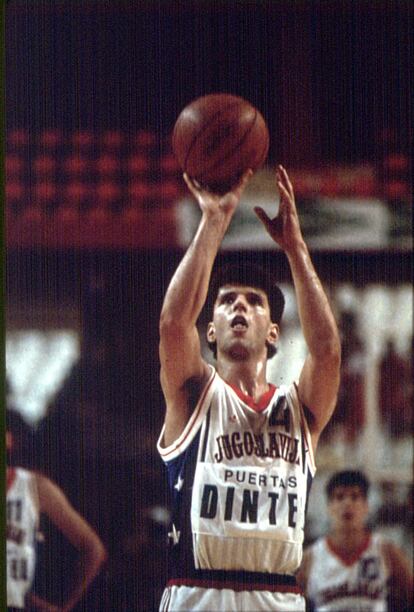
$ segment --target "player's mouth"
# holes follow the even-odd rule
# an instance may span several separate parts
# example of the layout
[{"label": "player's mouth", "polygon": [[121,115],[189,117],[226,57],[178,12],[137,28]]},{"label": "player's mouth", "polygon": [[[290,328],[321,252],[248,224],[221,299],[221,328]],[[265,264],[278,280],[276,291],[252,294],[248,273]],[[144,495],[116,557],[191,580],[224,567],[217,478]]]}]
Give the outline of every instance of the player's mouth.
[{"label": "player's mouth", "polygon": [[231,323],[231,328],[236,331],[243,331],[247,330],[248,326],[248,325],[246,320],[244,316],[238,315],[236,316],[235,316]]}]

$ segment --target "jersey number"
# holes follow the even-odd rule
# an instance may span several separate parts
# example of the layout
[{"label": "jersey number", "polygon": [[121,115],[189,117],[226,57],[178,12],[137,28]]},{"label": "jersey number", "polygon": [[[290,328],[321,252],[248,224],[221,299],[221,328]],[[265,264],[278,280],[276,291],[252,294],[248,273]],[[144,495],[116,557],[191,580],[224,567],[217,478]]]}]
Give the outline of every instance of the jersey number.
[{"label": "jersey number", "polygon": [[286,397],[280,397],[277,401],[275,406],[273,406],[269,419],[269,426],[277,426],[279,425],[284,426],[286,433],[289,433],[291,428],[291,417],[289,408],[287,406],[287,402]]}]

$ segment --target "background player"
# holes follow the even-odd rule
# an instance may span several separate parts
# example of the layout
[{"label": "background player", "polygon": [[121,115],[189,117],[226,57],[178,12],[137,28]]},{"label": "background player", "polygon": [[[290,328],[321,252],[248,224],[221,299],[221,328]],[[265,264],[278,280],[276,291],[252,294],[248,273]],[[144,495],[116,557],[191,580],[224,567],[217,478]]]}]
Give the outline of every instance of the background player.
[{"label": "background player", "polygon": [[313,609],[323,611],[353,610],[358,611],[383,612],[387,610],[411,610],[413,581],[412,572],[409,561],[400,549],[377,533],[371,533],[365,528],[369,509],[368,504],[369,481],[362,472],[346,470],[333,474],[328,483],[326,489],[331,527],[329,533],[306,549],[298,578],[304,589]]},{"label": "background player", "polygon": [[[48,612],[72,610],[97,574],[106,558],[106,551],[99,537],[92,528],[71,505],[61,489],[44,475],[33,471],[8,465],[6,470],[7,562],[7,600],[8,610],[18,610],[27,609]],[[67,597],[66,602],[62,607],[52,604],[30,591],[35,573],[36,559],[36,540],[40,517],[43,512],[79,552],[79,559],[71,590]],[[14,412],[6,410],[6,447],[9,457],[15,443],[19,441],[19,431],[22,425],[20,417]]]},{"label": "background player", "polygon": [[171,544],[169,579],[161,604],[162,610],[303,610],[305,603],[298,590],[294,576],[301,559],[306,500],[314,470],[313,456],[319,437],[335,406],[339,381],[340,344],[336,323],[301,233],[292,186],[284,168],[279,165],[276,176],[280,197],[279,213],[271,220],[259,207],[255,211],[273,240],[279,244],[287,256],[294,282],[300,319],[309,352],[297,383],[276,390],[266,379],[266,359],[275,352],[284,301],[280,291],[266,273],[244,269],[223,273],[212,296],[214,303],[213,318],[207,328],[207,339],[217,355],[217,371],[202,358],[196,323],[206,300],[214,261],[251,172],[245,174],[238,186],[223,197],[201,190],[184,174],[187,184],[201,208],[202,216],[195,236],[168,287],[161,314],[160,329],[161,382],[166,402],[165,424],[157,447],[166,464],[175,506],[170,536]]}]

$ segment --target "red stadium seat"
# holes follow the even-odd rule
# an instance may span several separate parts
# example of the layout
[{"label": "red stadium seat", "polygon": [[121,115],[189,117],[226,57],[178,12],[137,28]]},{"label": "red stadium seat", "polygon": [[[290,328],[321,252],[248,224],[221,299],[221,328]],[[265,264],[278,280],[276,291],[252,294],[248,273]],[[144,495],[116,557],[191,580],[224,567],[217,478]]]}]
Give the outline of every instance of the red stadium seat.
[{"label": "red stadium seat", "polygon": [[145,149],[150,148],[155,146],[157,141],[157,137],[155,133],[149,130],[141,130],[137,132],[135,139],[135,144],[140,148]]},{"label": "red stadium seat", "polygon": [[150,160],[147,155],[143,154],[136,154],[128,158],[127,165],[130,174],[134,175],[135,174],[144,174],[149,170],[150,166]]},{"label": "red stadium seat", "polygon": [[91,195],[92,191],[92,185],[77,181],[75,181],[67,184],[64,190],[64,197],[69,201],[83,201],[87,199]]},{"label": "red stadium seat", "polygon": [[124,138],[124,134],[119,130],[110,130],[103,133],[101,140],[102,144],[107,147],[114,148],[118,148],[123,145]]},{"label": "red stadium seat", "polygon": [[135,181],[129,184],[128,191],[129,195],[132,200],[141,202],[151,197],[153,190],[151,185],[143,181]]},{"label": "red stadium seat", "polygon": [[120,166],[120,161],[118,158],[105,154],[96,160],[96,165],[97,171],[101,174],[112,174],[119,170]]},{"label": "red stadium seat", "polygon": [[8,132],[7,137],[7,142],[14,147],[21,147],[26,146],[29,142],[29,135],[27,130],[23,129],[15,129]]},{"label": "red stadium seat", "polygon": [[120,197],[121,191],[120,187],[114,182],[107,181],[98,184],[96,188],[96,197],[99,202],[103,202],[107,203],[115,200]]},{"label": "red stadium seat", "polygon": [[83,148],[86,147],[90,147],[94,143],[95,139],[93,132],[86,130],[81,130],[73,132],[71,139],[72,143],[75,147],[79,147]]},{"label": "red stadium seat", "polygon": [[64,169],[67,173],[72,174],[81,174],[85,173],[89,170],[91,165],[89,160],[83,157],[74,155],[66,158],[63,164]]},{"label": "red stadium seat", "polygon": [[48,174],[54,172],[56,169],[56,159],[48,155],[40,155],[35,157],[33,161],[33,167],[36,173],[41,174]]},{"label": "red stadium seat", "polygon": [[7,155],[5,161],[5,171],[7,176],[18,174],[23,170],[24,164],[23,159],[17,155]]},{"label": "red stadium seat", "polygon": [[54,183],[47,181],[42,181],[35,184],[33,190],[34,196],[36,201],[39,202],[50,201],[56,198],[56,192],[57,194],[56,186]]},{"label": "red stadium seat", "polygon": [[63,136],[60,130],[54,129],[49,129],[42,132],[39,137],[39,144],[44,147],[55,148],[61,145],[63,140]]}]

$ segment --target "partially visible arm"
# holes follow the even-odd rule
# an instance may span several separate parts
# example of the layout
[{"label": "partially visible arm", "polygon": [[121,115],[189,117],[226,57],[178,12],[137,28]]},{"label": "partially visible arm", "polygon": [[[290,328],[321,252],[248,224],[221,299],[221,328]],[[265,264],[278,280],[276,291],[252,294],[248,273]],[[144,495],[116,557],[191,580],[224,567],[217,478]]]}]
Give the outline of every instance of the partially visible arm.
[{"label": "partially visible arm", "polygon": [[309,353],[302,369],[299,381],[299,397],[310,413],[310,426],[314,450],[320,434],[330,418],[335,407],[339,383],[340,359],[340,339],[336,323],[326,295],[312,262],[308,249],[301,232],[293,189],[286,170],[280,165],[277,172],[277,183],[280,195],[279,213],[271,220],[261,208],[255,208],[256,213],[263,223],[271,236],[283,249],[289,262],[296,294],[298,311],[302,329]]},{"label": "partially visible arm", "polygon": [[68,540],[78,551],[80,555],[75,575],[74,583],[62,611],[67,612],[73,609],[97,574],[106,558],[106,551],[98,535],[79,513],[74,509],[60,488],[50,480],[41,474],[36,474],[40,508],[40,512],[46,514],[57,529],[59,529]]},{"label": "partially visible arm", "polygon": [[310,569],[311,559],[311,552],[309,548],[304,550],[301,564],[296,574],[296,578],[299,586],[303,591],[306,596],[308,578]]},{"label": "partially visible arm", "polygon": [[396,610],[407,611],[412,609],[413,599],[413,570],[410,562],[404,553],[395,545],[391,541],[384,543],[384,552],[390,577],[390,587],[391,599]]},{"label": "partially visible arm", "polygon": [[200,389],[207,380],[209,369],[201,354],[200,342],[196,323],[206,299],[213,264],[221,243],[241,196],[243,190],[251,173],[247,172],[233,191],[221,196],[202,191],[185,175],[186,182],[201,208],[202,216],[195,236],[172,278],[165,296],[160,318],[160,341],[161,383],[166,403],[166,411],[164,437],[164,445],[168,446],[181,434],[188,420],[192,407],[189,400],[191,383],[193,389]]}]

